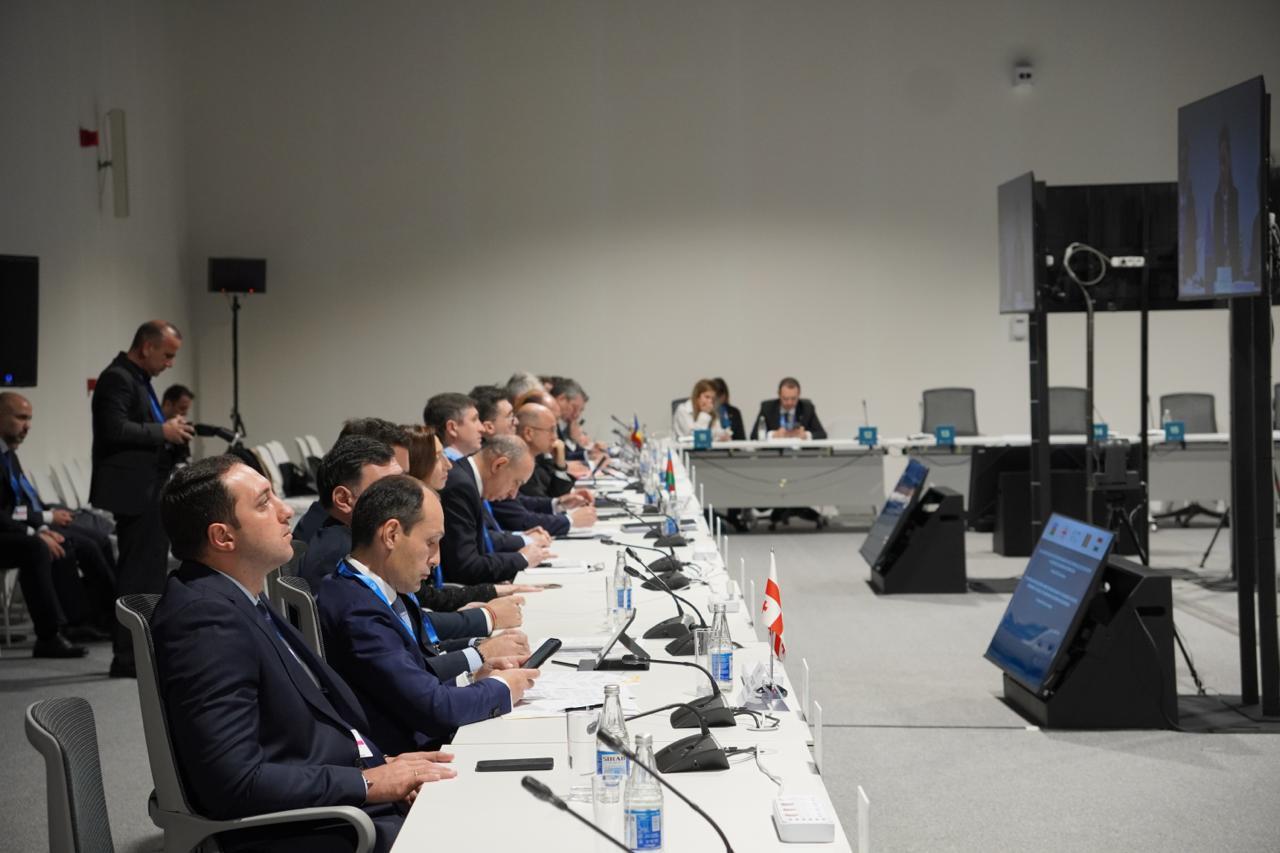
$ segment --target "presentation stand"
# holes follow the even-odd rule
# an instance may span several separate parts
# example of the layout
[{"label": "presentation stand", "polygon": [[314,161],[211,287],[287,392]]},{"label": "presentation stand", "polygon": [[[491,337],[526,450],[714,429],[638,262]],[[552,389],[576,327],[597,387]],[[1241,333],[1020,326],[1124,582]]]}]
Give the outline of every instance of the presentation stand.
[{"label": "presentation stand", "polygon": [[1113,555],[1103,570],[1103,581],[1095,598],[1084,604],[1088,614],[1070,643],[1067,660],[1046,696],[1034,694],[1005,673],[1003,677],[1005,701],[1030,721],[1046,729],[1164,729],[1177,725],[1178,715],[1175,674],[1171,578]]},{"label": "presentation stand", "polygon": [[871,570],[870,584],[877,594],[935,593],[963,593],[967,591],[964,539],[966,525],[963,496],[955,490],[944,487],[934,487],[927,490],[904,524],[903,528],[887,548],[887,555],[880,570]]}]

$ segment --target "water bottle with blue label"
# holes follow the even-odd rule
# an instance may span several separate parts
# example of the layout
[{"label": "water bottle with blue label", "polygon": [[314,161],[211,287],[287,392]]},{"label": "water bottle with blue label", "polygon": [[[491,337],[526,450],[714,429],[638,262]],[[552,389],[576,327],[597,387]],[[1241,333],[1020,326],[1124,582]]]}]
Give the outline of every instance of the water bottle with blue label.
[{"label": "water bottle with blue label", "polygon": [[663,798],[662,791],[655,779],[642,765],[653,766],[653,754],[652,735],[645,733],[636,735],[634,749],[639,761],[633,765],[626,787],[624,800],[626,845],[633,851],[660,851],[663,847]]},{"label": "water bottle with blue label", "polygon": [[664,513],[663,528],[664,535],[669,536],[675,536],[678,532],[677,519],[677,513],[678,509],[674,492],[666,491],[662,491],[662,512]]},{"label": "water bottle with blue label", "polygon": [[623,551],[618,551],[613,578],[614,601],[613,608],[614,622],[615,626],[624,624],[629,617],[632,606],[632,592],[630,575],[626,571],[626,558]]},{"label": "water bottle with blue label", "polygon": [[[604,685],[604,700],[597,723],[598,730],[610,732],[624,744],[628,741],[625,717],[621,706],[619,685],[615,683]],[[630,761],[622,754],[611,750],[602,742],[597,739],[596,766],[596,774],[625,777],[630,769]]]},{"label": "water bottle with blue label", "polygon": [[710,655],[711,673],[724,692],[733,688],[733,642],[727,625],[726,606],[724,602],[714,602],[710,605],[713,616],[710,643]]}]

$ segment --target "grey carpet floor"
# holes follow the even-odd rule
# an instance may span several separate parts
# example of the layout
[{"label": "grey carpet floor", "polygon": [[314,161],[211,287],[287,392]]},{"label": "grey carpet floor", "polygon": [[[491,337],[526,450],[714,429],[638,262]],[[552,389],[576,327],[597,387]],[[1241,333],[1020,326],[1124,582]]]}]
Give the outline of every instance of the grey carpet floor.
[{"label": "grey carpet floor", "polygon": [[[1187,734],[1171,732],[1048,732],[1032,729],[1000,700],[1000,673],[981,656],[1008,599],[1007,593],[876,598],[866,584],[867,568],[857,553],[864,534],[840,529],[817,533],[798,520],[793,530],[733,537],[731,551],[747,559],[748,574],[762,591],[770,547],[776,551],[783,592],[789,671],[798,672],[801,657],[812,666],[812,692],[825,708],[824,775],[849,838],[857,838],[856,789],[861,785],[871,800],[870,833],[873,851],[1280,850],[1280,737],[1268,734]],[[4,650],[0,663],[0,737],[11,759],[0,763],[0,850],[47,850],[43,767],[22,733],[22,713],[27,704],[43,697],[77,695],[90,699],[97,717],[109,811],[118,851],[158,850],[159,837],[144,811],[151,785],[133,683],[105,679],[110,649],[97,645],[88,659],[68,662],[32,661],[24,649]],[[1227,573],[1227,541],[1220,542],[1204,570],[1185,571],[1197,565],[1212,528],[1161,530],[1153,536],[1153,564],[1173,571],[1176,620],[1210,693],[1239,692],[1235,594],[1203,584]],[[989,535],[967,535],[968,576],[995,581],[1017,577],[1026,561],[992,554]],[[1178,660],[1178,693],[1194,693],[1188,669]]]}]

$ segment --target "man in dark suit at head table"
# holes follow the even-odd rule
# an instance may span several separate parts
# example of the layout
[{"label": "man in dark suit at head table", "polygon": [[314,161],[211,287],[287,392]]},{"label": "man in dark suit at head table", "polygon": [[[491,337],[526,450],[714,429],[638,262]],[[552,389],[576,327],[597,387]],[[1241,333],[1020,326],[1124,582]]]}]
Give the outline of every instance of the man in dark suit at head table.
[{"label": "man in dark suit at head table", "polygon": [[[816,412],[816,408],[810,400],[801,398],[800,382],[792,377],[787,377],[780,381],[777,399],[763,401],[751,434],[751,440],[794,439],[825,439],[827,434]],[[814,509],[804,507],[800,508],[776,508],[771,512],[770,528],[774,530],[779,522],[786,522],[792,516],[799,516],[815,522],[819,528],[826,527],[826,518]],[[765,429],[761,435],[761,423]]]},{"label": "man in dark suit at head table", "polygon": [[[183,566],[169,577],[151,623],[160,692],[185,793],[197,813],[219,820],[311,806],[346,805],[364,808],[375,823],[378,851],[388,851],[403,822],[403,808],[412,802],[423,783],[452,777],[449,754],[417,752],[385,757],[368,734],[368,722],[346,682],[306,645],[301,635],[264,600],[265,576],[291,556],[289,521],[293,512],[273,493],[269,481],[230,455],[201,460],[175,473],[161,497],[163,525]],[[350,851],[353,835],[331,820],[323,825],[297,824],[223,833],[219,838],[223,850]]]},{"label": "man in dark suit at head table", "polygon": [[[117,594],[147,593],[158,594],[163,589],[168,568],[168,544],[159,517],[158,496],[173,467],[175,447],[188,444],[195,429],[182,416],[165,417],[151,381],[172,365],[182,344],[182,335],[173,324],[155,319],[139,326],[127,352],[120,352],[96,380],[91,403],[93,436],[90,504],[113,513],[118,541]],[[127,630],[117,625],[110,676],[135,677],[132,645]]]},{"label": "man in dark suit at head table", "polygon": [[354,689],[370,722],[372,736],[385,749],[396,751],[435,748],[450,741],[459,726],[508,713],[539,673],[519,668],[522,656],[485,657],[471,684],[460,686],[439,676],[431,665],[437,640],[414,594],[434,569],[444,531],[443,513],[438,498],[420,481],[405,474],[380,479],[361,494],[352,517],[352,549],[321,585],[318,596],[327,660]]}]

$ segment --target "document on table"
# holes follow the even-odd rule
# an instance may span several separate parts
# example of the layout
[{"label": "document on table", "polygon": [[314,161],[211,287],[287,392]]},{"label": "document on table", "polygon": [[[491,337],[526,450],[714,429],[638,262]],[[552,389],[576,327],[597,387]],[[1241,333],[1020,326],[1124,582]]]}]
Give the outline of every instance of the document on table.
[{"label": "document on table", "polygon": [[514,719],[559,716],[568,708],[598,705],[602,702],[605,684],[619,684],[621,704],[624,712],[633,713],[639,710],[629,686],[639,681],[638,675],[615,672],[601,672],[551,671],[551,667],[544,667],[541,675],[531,688],[526,691],[522,701],[505,718]]},{"label": "document on table", "polygon": [[542,562],[538,566],[522,570],[527,574],[531,575],[542,574],[555,574],[580,573],[594,571],[592,565],[580,559],[564,558],[551,558]]}]

